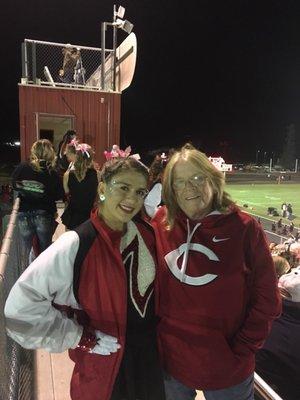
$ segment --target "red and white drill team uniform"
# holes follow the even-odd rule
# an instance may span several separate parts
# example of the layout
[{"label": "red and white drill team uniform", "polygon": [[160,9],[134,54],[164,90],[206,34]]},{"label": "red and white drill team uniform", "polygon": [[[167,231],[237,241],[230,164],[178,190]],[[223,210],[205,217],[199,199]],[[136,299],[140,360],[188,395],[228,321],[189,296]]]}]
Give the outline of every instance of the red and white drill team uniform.
[{"label": "red and white drill team uniform", "polygon": [[[91,220],[98,233],[81,266],[78,292],[79,304],[74,294],[73,279],[74,262],[79,246],[79,237],[75,231],[66,232],[37,258],[26,270],[13,287],[8,298],[5,309],[8,334],[25,348],[43,348],[51,352],[62,352],[71,348],[70,356],[75,363],[71,384],[71,400],[109,400],[112,392],[122,359],[126,342],[128,299],[128,291],[133,306],[141,317],[144,318],[153,295],[155,272],[155,242],[153,232],[142,224],[131,221],[127,224],[127,231],[124,235],[120,232],[113,231],[102,222],[95,211]],[[81,338],[83,330],[81,313],[78,311],[80,323],[75,319],[71,319],[52,305],[52,301],[59,306],[68,306],[75,310],[84,310],[86,321],[91,328],[99,330],[117,338],[122,347],[117,352],[107,356],[85,352],[76,347]],[[131,280],[127,283],[126,271],[124,267],[127,263]]]}]

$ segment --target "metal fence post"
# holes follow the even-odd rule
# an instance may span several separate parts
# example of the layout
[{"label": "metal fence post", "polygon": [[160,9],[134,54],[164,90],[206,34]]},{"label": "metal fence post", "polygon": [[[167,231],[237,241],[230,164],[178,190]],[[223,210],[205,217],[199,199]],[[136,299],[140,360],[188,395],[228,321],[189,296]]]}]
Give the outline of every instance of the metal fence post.
[{"label": "metal fence post", "polygon": [[116,57],[117,39],[117,35],[116,16],[116,5],[114,5],[113,18],[113,52],[112,71],[112,88],[114,92],[116,89]]},{"label": "metal fence post", "polygon": [[28,78],[28,62],[27,49],[27,45],[26,41],[22,43],[21,48],[22,67],[22,79],[26,81],[27,84]]},{"label": "metal fence post", "polygon": [[105,40],[106,28],[106,24],[107,23],[103,22],[101,24],[101,89],[104,90],[105,90]]},{"label": "metal fence post", "polygon": [[36,51],[36,44],[33,40],[32,45],[32,79],[35,84],[36,82]]}]

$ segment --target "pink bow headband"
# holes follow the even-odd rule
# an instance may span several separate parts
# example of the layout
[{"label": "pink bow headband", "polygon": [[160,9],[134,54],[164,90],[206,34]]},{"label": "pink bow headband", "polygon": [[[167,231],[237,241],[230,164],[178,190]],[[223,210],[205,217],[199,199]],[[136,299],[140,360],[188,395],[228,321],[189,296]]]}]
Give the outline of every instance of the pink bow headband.
[{"label": "pink bow headband", "polygon": [[72,146],[74,146],[76,149],[76,147],[78,144],[78,140],[75,138],[74,138],[70,141],[69,145]]},{"label": "pink bow headband", "polygon": [[72,139],[70,143],[71,146],[74,146],[76,151],[80,151],[83,153],[81,154],[86,154],[87,157],[90,158],[90,152],[89,154],[90,146],[88,144],[84,143],[79,143],[76,139]]},{"label": "pink bow headband", "polygon": [[125,150],[121,150],[118,145],[113,145],[111,151],[104,151],[104,155],[107,161],[112,159],[115,158],[128,158],[131,152],[131,148],[129,145]]},{"label": "pink bow headband", "polygon": [[89,159],[90,157],[90,152],[89,154],[90,147],[89,145],[85,143],[80,143],[82,144],[77,144],[76,148],[75,146],[76,151],[81,151],[83,155],[84,153]]}]

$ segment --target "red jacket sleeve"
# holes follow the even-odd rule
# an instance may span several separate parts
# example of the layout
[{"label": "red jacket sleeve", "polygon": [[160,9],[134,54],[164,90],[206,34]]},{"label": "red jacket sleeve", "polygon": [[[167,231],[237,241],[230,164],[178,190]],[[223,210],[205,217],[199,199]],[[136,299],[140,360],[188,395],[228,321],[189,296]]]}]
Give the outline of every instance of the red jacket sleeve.
[{"label": "red jacket sleeve", "polygon": [[281,310],[281,299],[278,288],[278,284],[272,257],[263,230],[255,220],[251,220],[245,236],[244,248],[246,265],[249,270],[249,277],[248,288],[249,294],[248,305],[244,322],[235,337],[232,344],[232,351],[238,356],[246,355],[250,352],[254,353],[262,346],[270,331],[274,319],[280,316]]}]

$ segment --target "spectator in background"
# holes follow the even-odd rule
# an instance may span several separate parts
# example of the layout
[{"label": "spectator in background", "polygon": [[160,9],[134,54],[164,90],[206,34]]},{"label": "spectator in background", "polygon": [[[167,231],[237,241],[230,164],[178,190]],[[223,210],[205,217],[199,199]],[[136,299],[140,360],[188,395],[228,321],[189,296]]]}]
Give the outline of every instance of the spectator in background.
[{"label": "spectator in background", "polygon": [[273,258],[275,268],[278,279],[283,275],[289,272],[291,268],[289,263],[286,258],[278,255],[274,255]]},{"label": "spectator in background", "polygon": [[285,258],[288,262],[291,268],[295,268],[296,266],[300,264],[300,243],[294,238],[291,237],[283,243],[278,244],[272,243],[269,244],[269,246],[272,256],[280,256]]},{"label": "spectator in background", "polygon": [[56,224],[55,219],[57,215],[56,205],[55,201],[63,198],[63,187],[58,175],[54,168],[55,160],[55,153],[52,145],[50,141],[46,139],[42,139],[35,142],[32,146],[30,154],[30,161],[19,164],[12,175],[13,188],[17,191],[20,199],[20,205],[18,215],[18,224],[21,237],[21,242],[22,260],[28,265],[29,259],[29,255],[33,242],[33,238],[37,237],[37,244],[40,252],[44,251],[52,242],[52,238]]},{"label": "spectator in background", "polygon": [[285,236],[288,234],[288,228],[286,224],[283,225],[285,226],[283,226],[281,234]]},{"label": "spectator in background", "polygon": [[90,146],[84,143],[80,143],[80,144],[73,140],[69,145],[68,143],[66,153],[68,160],[74,160],[73,167],[65,172],[63,179],[64,190],[68,200],[65,210],[61,217],[63,223],[68,230],[73,229],[88,219],[89,219],[96,197],[98,182],[97,173],[93,165],[93,152]]},{"label": "spectator in background", "polygon": [[150,177],[149,182],[149,192],[145,200],[144,205],[147,215],[151,218],[154,216],[158,209],[162,204],[162,199],[161,195],[162,187],[161,181],[162,181],[163,172],[167,163],[168,159],[165,153],[160,154],[156,156],[149,169],[149,173]]},{"label": "spectator in background", "polygon": [[80,49],[74,47],[69,44],[68,44],[62,49],[63,59],[63,65],[61,69],[59,71],[59,78],[61,82],[69,84],[70,83],[74,82],[74,77],[75,69],[77,62],[80,58],[81,57],[80,53]]},{"label": "spectator in background", "polygon": [[280,218],[277,223],[277,226],[279,230],[282,226],[282,218]]},{"label": "spectator in background", "polygon": [[292,205],[290,203],[287,205],[286,214],[286,218],[290,220],[293,218],[293,214]]},{"label": "spectator in background", "polygon": [[294,224],[292,221],[289,225],[289,232],[292,233],[293,233],[294,229]]},{"label": "spectator in background", "polygon": [[271,227],[271,231],[275,233],[276,233],[276,225],[275,221],[273,221]]},{"label": "spectator in background", "polygon": [[276,392],[282,399],[291,400],[299,400],[300,396],[300,382],[299,378],[300,358],[300,343],[299,339],[300,335],[300,267],[297,267],[287,274],[282,275],[279,280],[279,286],[283,300],[283,310],[282,315],[278,319],[274,321],[271,331],[263,347],[256,356],[256,371]]},{"label": "spectator in background", "polygon": [[287,204],[284,202],[281,206],[281,214],[284,219],[286,216],[287,208]]},{"label": "spectator in background", "polygon": [[[292,254],[296,261],[298,266],[300,263],[300,244],[298,240],[299,239],[295,237],[295,239],[288,244],[289,250],[290,253]],[[298,233],[299,235],[299,232]]]},{"label": "spectator in background", "polygon": [[72,140],[76,140],[76,131],[72,130],[68,130],[64,135],[62,139],[59,144],[57,154],[56,163],[56,167],[59,174],[62,178],[63,175],[67,170],[69,166],[70,162],[66,156],[66,152],[68,144],[70,144]]}]

